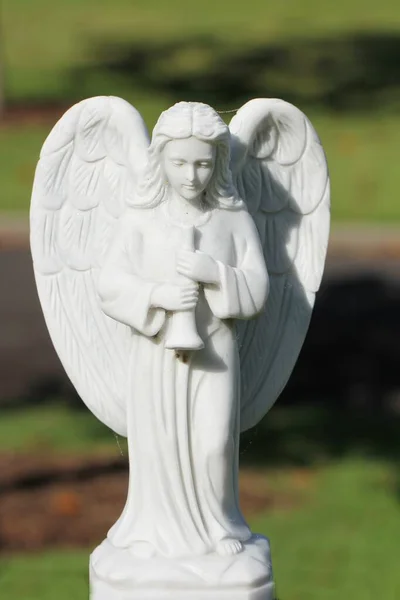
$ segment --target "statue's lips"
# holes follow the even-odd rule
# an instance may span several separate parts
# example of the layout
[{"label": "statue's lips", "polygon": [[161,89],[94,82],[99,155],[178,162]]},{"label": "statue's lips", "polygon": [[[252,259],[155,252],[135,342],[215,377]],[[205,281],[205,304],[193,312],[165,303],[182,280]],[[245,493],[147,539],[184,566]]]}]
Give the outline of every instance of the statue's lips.
[{"label": "statue's lips", "polygon": [[193,191],[197,189],[197,186],[186,184],[185,184],[181,187],[185,187],[184,188],[189,190],[193,190]]}]

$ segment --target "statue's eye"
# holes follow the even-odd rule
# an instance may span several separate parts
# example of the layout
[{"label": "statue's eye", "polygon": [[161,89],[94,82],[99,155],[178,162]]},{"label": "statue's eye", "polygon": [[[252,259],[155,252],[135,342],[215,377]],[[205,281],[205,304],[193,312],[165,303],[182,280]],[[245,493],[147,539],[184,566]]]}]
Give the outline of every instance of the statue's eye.
[{"label": "statue's eye", "polygon": [[203,168],[210,168],[211,166],[211,162],[207,161],[203,161],[199,163],[199,166]]},{"label": "statue's eye", "polygon": [[184,162],[185,161],[179,160],[173,160],[172,163],[173,165],[178,167],[183,166]]}]

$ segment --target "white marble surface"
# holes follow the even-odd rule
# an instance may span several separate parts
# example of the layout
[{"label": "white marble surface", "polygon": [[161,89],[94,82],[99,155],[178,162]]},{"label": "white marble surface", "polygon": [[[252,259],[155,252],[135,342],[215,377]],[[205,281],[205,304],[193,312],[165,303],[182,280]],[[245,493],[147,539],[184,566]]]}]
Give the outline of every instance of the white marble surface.
[{"label": "white marble surface", "polygon": [[177,559],[168,559],[164,557],[156,557],[146,560],[135,558],[128,549],[116,549],[107,539],[92,553],[90,561],[90,574],[92,594],[92,600],[101,600],[107,596],[111,600],[123,591],[120,599],[159,598],[234,598],[242,600],[273,600],[273,589],[272,570],[269,543],[267,539],[261,536],[253,536],[244,546],[242,553],[231,556],[220,556],[214,553],[202,556]]},{"label": "white marble surface", "polygon": [[123,513],[108,533],[108,539],[94,552],[91,569],[94,598],[105,596],[104,585],[118,586],[115,597],[132,598],[141,576],[143,589],[151,590],[155,572],[158,587],[176,590],[184,583],[192,593],[230,589],[244,598],[269,598],[272,592],[269,549],[264,538],[254,538],[238,504],[238,434],[256,424],[274,403],[290,375],[307,332],[315,296],[322,276],[329,231],[329,179],[324,153],[312,125],[298,109],[282,100],[256,99],[243,106],[228,126],[209,105],[181,102],[161,114],[151,138],[138,111],[120,98],[99,97],[86,100],[71,108],[57,124],[45,142],[35,176],[31,212],[31,244],[37,287],[50,335],[68,375],[85,403],[101,421],[128,439],[130,462],[129,492]]}]

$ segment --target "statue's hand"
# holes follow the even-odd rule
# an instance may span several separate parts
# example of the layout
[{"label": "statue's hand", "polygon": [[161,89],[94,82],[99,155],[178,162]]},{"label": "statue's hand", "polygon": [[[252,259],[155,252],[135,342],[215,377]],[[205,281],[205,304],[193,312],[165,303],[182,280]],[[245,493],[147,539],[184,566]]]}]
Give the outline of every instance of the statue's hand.
[{"label": "statue's hand", "polygon": [[219,273],[216,261],[210,256],[204,253],[197,251],[181,250],[178,255],[177,268],[177,272],[197,282],[205,283],[218,284],[219,282]]},{"label": "statue's hand", "polygon": [[198,285],[192,281],[187,281],[189,282],[180,285],[174,284],[160,284],[155,287],[152,294],[151,301],[152,306],[156,308],[162,308],[169,311],[175,311],[188,310],[194,308],[197,304],[199,292]]}]

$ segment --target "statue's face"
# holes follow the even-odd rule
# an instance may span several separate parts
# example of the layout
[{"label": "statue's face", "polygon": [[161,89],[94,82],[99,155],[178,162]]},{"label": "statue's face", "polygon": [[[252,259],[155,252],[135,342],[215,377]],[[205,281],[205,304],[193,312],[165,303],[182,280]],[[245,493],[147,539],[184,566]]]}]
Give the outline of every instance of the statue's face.
[{"label": "statue's face", "polygon": [[163,153],[165,175],[169,183],[175,192],[181,197],[188,201],[192,202],[198,199],[206,188],[212,176],[215,164],[215,159],[216,149],[212,144],[202,141],[193,136],[189,138],[172,140],[166,144]]}]

